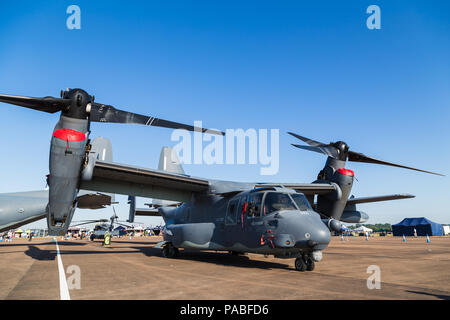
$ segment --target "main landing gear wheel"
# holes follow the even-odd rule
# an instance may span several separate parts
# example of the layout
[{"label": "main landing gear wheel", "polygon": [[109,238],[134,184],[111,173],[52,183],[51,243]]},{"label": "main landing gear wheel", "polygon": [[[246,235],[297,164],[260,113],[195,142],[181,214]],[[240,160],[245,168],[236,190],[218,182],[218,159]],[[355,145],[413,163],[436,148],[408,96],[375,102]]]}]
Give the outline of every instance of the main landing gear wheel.
[{"label": "main landing gear wheel", "polygon": [[309,271],[313,271],[315,267],[315,263],[313,259],[309,256],[307,257],[305,257],[306,270]]},{"label": "main landing gear wheel", "polygon": [[304,272],[307,268],[307,264],[306,264],[304,259],[301,257],[297,258],[296,257],[295,264],[295,269],[298,271]]},{"label": "main landing gear wheel", "polygon": [[167,244],[163,247],[162,252],[163,256],[167,258],[174,258],[178,256],[179,254],[179,250],[171,244]]}]

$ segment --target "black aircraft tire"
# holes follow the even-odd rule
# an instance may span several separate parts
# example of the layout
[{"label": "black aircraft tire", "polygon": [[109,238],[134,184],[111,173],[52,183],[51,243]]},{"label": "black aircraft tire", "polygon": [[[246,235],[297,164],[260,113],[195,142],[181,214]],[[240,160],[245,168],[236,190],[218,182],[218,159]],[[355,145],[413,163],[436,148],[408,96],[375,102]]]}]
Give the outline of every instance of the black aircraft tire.
[{"label": "black aircraft tire", "polygon": [[164,245],[162,253],[164,257],[169,258],[174,258],[178,256],[179,254],[179,252],[177,248],[172,245],[168,244],[170,245]]},{"label": "black aircraft tire", "polygon": [[168,258],[170,253],[170,249],[168,245],[167,245],[163,247],[162,252],[163,257]]},{"label": "black aircraft tire", "polygon": [[315,267],[315,263],[313,259],[310,257],[309,256],[306,260],[306,267],[307,265],[306,270],[309,271],[313,271]]},{"label": "black aircraft tire", "polygon": [[296,258],[295,263],[295,269],[298,271],[304,272],[307,268],[307,266],[303,258]]}]

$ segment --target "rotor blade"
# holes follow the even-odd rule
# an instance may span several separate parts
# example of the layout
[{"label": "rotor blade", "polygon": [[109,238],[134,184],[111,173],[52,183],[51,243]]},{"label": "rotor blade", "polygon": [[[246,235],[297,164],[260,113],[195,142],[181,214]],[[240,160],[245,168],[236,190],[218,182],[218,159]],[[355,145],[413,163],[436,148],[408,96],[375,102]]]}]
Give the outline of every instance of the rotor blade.
[{"label": "rotor blade", "polygon": [[116,223],[118,222],[114,223],[120,225],[130,228],[133,227],[133,226],[121,223]]},{"label": "rotor blade", "polygon": [[112,206],[114,214],[112,218],[115,219],[119,218],[118,217],[115,210],[114,206]]},{"label": "rotor blade", "polygon": [[84,220],[76,221],[72,221],[72,223],[88,223],[103,222],[108,221],[105,219],[97,219],[95,220]]},{"label": "rotor blade", "polygon": [[121,123],[134,124],[138,124],[176,129],[185,129],[191,131],[207,132],[213,134],[224,135],[224,132],[202,128],[195,127],[188,125],[152,117],[129,112],[117,109],[112,106],[99,104],[95,103],[91,103],[90,118],[91,121],[100,122]]},{"label": "rotor blade", "polygon": [[324,154],[329,156],[333,158],[337,158],[338,156],[337,151],[335,147],[326,145],[324,146],[306,146],[302,145],[292,144],[294,146],[298,148],[310,151],[312,151]]},{"label": "rotor blade", "polygon": [[303,141],[311,146],[326,146],[328,145],[323,143],[304,137],[299,135],[291,132],[289,132],[287,133]]},{"label": "rotor blade", "polygon": [[83,225],[96,223],[101,222],[107,222],[103,220],[91,220],[93,221],[76,224],[70,225],[72,227]]},{"label": "rotor blade", "polygon": [[70,105],[70,100],[66,99],[62,99],[51,97],[45,97],[41,98],[18,96],[10,95],[6,95],[0,94],[0,102],[16,105],[41,111],[50,113],[54,113],[60,111],[64,109]]},{"label": "rotor blade", "polygon": [[358,162],[369,163],[385,165],[403,168],[417,171],[432,174],[441,176],[445,176],[445,175],[438,173],[433,172],[419,169],[402,165],[377,159],[364,155],[364,154],[351,151],[349,151],[348,154],[348,161]]}]

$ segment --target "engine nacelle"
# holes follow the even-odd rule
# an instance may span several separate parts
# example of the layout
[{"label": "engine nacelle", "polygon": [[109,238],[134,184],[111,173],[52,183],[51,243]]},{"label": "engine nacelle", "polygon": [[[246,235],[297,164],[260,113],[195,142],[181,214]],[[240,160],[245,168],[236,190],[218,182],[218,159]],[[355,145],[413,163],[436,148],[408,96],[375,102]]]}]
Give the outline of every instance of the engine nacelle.
[{"label": "engine nacelle", "polygon": [[323,223],[326,224],[330,231],[340,232],[341,230],[342,225],[341,222],[335,219],[322,219]]},{"label": "engine nacelle", "polygon": [[340,197],[336,197],[333,193],[317,196],[317,211],[337,220],[341,220],[341,214],[345,207],[352,188],[354,175],[353,171],[344,168],[345,162],[339,160],[333,159],[329,157],[326,165],[324,169],[325,181],[328,181],[337,185],[340,191]]},{"label": "engine nacelle", "polygon": [[342,216],[341,215],[341,220],[342,222],[351,223],[362,223],[366,222],[369,218],[369,216],[365,213],[361,211],[353,210],[344,210]]},{"label": "engine nacelle", "polygon": [[78,191],[81,170],[85,156],[85,149],[87,141],[88,124],[88,120],[80,119],[75,119],[62,116],[56,126],[51,140],[50,157],[50,175],[48,180],[49,188],[49,203],[47,213],[47,224],[50,235],[62,235],[66,233],[72,219],[77,204],[76,199]]}]

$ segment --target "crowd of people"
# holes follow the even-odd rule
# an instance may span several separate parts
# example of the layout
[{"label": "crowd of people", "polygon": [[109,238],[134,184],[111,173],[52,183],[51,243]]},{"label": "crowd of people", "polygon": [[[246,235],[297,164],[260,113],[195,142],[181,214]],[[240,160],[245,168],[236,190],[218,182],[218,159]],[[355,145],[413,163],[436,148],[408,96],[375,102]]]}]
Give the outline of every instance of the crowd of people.
[{"label": "crowd of people", "polygon": [[30,242],[35,234],[32,232],[22,233],[24,232],[18,233],[17,233],[13,230],[9,230],[0,234],[0,243],[4,243],[11,242],[13,239],[18,238],[25,238],[29,239]]}]

